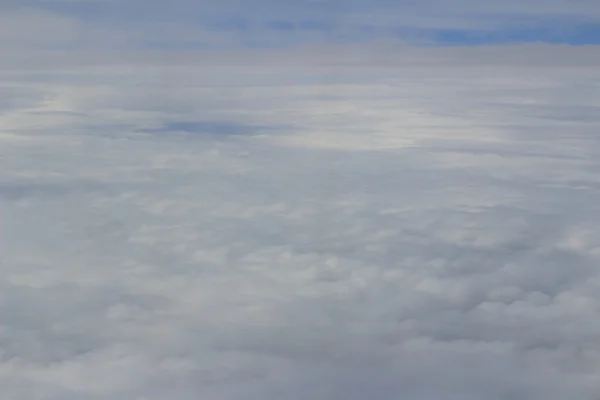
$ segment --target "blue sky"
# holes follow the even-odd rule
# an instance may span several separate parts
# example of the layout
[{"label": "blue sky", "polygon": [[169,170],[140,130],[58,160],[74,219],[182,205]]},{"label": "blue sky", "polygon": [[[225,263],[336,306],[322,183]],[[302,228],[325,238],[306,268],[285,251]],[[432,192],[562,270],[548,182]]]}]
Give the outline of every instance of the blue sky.
[{"label": "blue sky", "polygon": [[380,40],[396,40],[415,45],[475,45],[544,42],[576,45],[589,44],[600,44],[600,7],[595,0],[516,0],[485,2],[470,0],[426,0],[422,1],[358,0],[286,0],[282,1],[268,0],[246,1],[237,0],[207,1],[177,0],[171,1],[109,0],[29,0],[0,2],[0,8],[10,12],[42,14],[67,20],[77,24],[84,41],[89,34],[107,29],[117,29],[136,36],[134,42],[139,45],[178,49],[183,47],[218,48],[223,46],[262,47],[320,43],[347,43]]}]

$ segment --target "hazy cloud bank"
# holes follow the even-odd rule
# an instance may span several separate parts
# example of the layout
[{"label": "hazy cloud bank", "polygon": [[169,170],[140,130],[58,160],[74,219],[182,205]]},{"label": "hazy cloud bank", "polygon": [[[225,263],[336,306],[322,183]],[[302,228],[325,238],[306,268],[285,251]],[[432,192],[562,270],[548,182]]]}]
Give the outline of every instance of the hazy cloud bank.
[{"label": "hazy cloud bank", "polygon": [[[330,49],[341,57],[311,58],[298,49],[295,63],[277,53],[265,60],[235,53],[206,61],[189,54],[187,63],[136,62],[137,55],[78,68],[66,61],[53,68],[5,69],[2,76],[0,186],[2,281],[0,291],[0,397],[8,399],[365,399],[597,399],[600,352],[599,243],[600,188],[597,108],[600,103],[595,50],[535,47],[529,52],[515,47],[486,59],[486,50],[446,49],[412,50],[408,59],[382,52],[375,59],[359,48]],[[535,53],[566,62],[548,66],[532,55],[524,64],[520,55]]]}]

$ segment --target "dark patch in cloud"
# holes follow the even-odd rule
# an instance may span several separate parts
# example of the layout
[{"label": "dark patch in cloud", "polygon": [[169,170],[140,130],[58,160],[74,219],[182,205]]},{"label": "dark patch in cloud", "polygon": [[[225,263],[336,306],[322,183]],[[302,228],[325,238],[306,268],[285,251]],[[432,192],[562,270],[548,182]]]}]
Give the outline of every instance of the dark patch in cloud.
[{"label": "dark patch in cloud", "polygon": [[275,131],[283,131],[283,127],[268,126],[248,124],[236,122],[214,121],[177,121],[167,123],[157,128],[139,130],[138,132],[147,133],[181,133],[195,135],[205,135],[221,137],[254,135],[266,133],[272,133]]}]

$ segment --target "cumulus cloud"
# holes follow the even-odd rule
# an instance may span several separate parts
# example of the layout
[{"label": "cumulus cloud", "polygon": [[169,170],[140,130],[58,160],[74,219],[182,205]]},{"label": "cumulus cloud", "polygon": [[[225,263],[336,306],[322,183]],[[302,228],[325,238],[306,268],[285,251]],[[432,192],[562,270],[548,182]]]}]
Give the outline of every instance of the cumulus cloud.
[{"label": "cumulus cloud", "polygon": [[10,399],[342,399],[575,399],[597,399],[600,352],[599,292],[598,175],[598,62],[596,49],[536,46],[490,49],[381,49],[343,46],[258,53],[203,54],[179,53],[168,63],[161,53],[102,54],[94,61],[63,59],[44,68],[2,69],[0,188],[2,275],[0,294],[0,397]]}]

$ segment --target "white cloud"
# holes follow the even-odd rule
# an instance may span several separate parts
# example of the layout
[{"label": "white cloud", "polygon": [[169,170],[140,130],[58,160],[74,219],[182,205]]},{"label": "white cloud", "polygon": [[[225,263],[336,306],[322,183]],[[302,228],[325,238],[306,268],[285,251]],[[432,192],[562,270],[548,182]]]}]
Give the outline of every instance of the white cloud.
[{"label": "white cloud", "polygon": [[[348,47],[253,54],[226,54],[206,60],[206,54],[176,54],[168,63],[155,53],[110,58],[106,52],[82,67],[69,58],[49,69],[3,70],[1,87],[6,98],[1,108],[0,209],[2,216],[2,281],[0,291],[0,398],[29,399],[339,399],[569,399],[594,400],[598,392],[600,322],[596,317],[599,305],[598,159],[596,107],[600,106],[595,49],[533,46],[500,49],[489,57],[488,49],[408,49],[395,53]],[[544,60],[566,60],[554,65]]]}]

